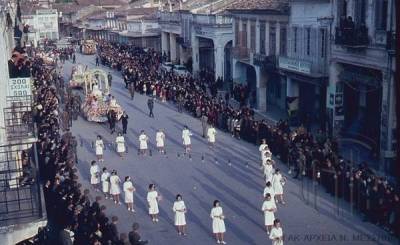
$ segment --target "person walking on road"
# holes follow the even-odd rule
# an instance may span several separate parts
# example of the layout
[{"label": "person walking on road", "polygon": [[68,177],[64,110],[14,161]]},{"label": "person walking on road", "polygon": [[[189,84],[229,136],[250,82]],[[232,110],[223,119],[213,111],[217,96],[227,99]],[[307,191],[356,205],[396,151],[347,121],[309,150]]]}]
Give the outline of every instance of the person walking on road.
[{"label": "person walking on road", "polygon": [[184,144],[185,153],[189,153],[191,149],[191,138],[189,138],[193,135],[192,134],[189,130],[187,126],[184,126],[184,128],[182,132],[183,146]]},{"label": "person walking on road", "polygon": [[208,129],[207,132],[207,136],[209,144],[209,146],[212,150],[213,149],[215,144],[216,138],[216,133],[217,133],[215,128],[214,128],[212,124]]},{"label": "person walking on road", "polygon": [[112,76],[110,72],[109,71],[107,76],[108,82],[108,84],[111,89],[112,83]]},{"label": "person walking on road", "polygon": [[187,209],[186,211],[186,207],[181,195],[179,193],[176,197],[176,199],[173,205],[173,210],[175,214],[174,221],[174,223],[177,229],[178,233],[178,235],[181,235],[186,236],[186,231],[185,233],[186,227],[186,220],[185,216]]},{"label": "person walking on road", "polygon": [[121,181],[117,174],[117,171],[115,170],[113,170],[110,177],[110,193],[112,196],[115,204],[117,204],[121,205],[120,198],[119,200],[120,190],[120,185]]},{"label": "person walking on road", "polygon": [[129,85],[129,90],[131,98],[132,101],[134,98],[135,90],[135,86],[134,82],[130,82]]},{"label": "person walking on road", "polygon": [[277,208],[275,202],[272,198],[269,192],[265,195],[265,199],[262,206],[262,210],[264,214],[264,221],[266,230],[268,235],[269,235],[275,219],[274,213],[276,212]]},{"label": "person walking on road", "polygon": [[279,219],[275,219],[270,233],[269,237],[272,241],[272,245],[283,245],[283,232],[281,227],[280,220]]},{"label": "person walking on road", "polygon": [[165,136],[164,132],[160,129],[159,129],[156,134],[156,145],[159,153],[165,153]]},{"label": "person walking on road", "polygon": [[103,172],[101,176],[102,188],[103,193],[105,197],[105,199],[107,199],[109,198],[110,184],[110,173],[108,172],[106,167],[103,167],[102,172]]},{"label": "person walking on road", "polygon": [[148,141],[149,139],[147,135],[146,135],[144,130],[142,130],[140,135],[139,138],[139,152],[141,155],[145,155],[147,154],[148,146]]},{"label": "person walking on road", "polygon": [[123,188],[125,200],[126,206],[127,204],[128,211],[135,212],[133,205],[134,193],[136,190],[133,185],[129,176],[125,176],[125,181],[123,185]]},{"label": "person walking on road", "polygon": [[275,196],[276,202],[280,202],[281,204],[285,204],[284,200],[283,199],[283,187],[286,181],[285,177],[282,176],[279,169],[276,169],[274,174],[272,178],[272,184]]},{"label": "person walking on road", "polygon": [[156,192],[156,188],[155,184],[151,184],[150,183],[149,188],[147,195],[147,199],[149,210],[149,214],[151,217],[153,222],[156,223],[159,221],[158,218],[159,209],[158,206],[158,202],[160,198],[160,197],[157,191]]},{"label": "person walking on road", "polygon": [[113,110],[109,110],[108,115],[108,119],[110,127],[111,133],[112,135],[115,131],[116,117],[116,112]]},{"label": "person walking on road", "polygon": [[75,52],[72,57],[73,63],[74,65],[76,63],[76,59]]},{"label": "person walking on road", "polygon": [[99,58],[100,57],[96,56],[95,60],[96,64],[95,62],[96,66],[99,66]]},{"label": "person walking on road", "polygon": [[153,110],[154,106],[154,100],[151,96],[151,98],[149,98],[147,103],[149,110],[149,117],[153,117],[154,118]]},{"label": "person walking on road", "polygon": [[96,140],[95,143],[95,150],[97,158],[99,162],[104,162],[103,154],[104,150],[105,147],[101,136],[99,135],[98,135]]},{"label": "person walking on road", "polygon": [[99,191],[100,175],[100,170],[99,166],[98,166],[96,161],[92,161],[91,163],[90,172],[91,177],[90,180],[91,185],[92,185],[96,192]]},{"label": "person walking on road", "polygon": [[122,116],[121,117],[122,129],[122,133],[125,134],[127,133],[127,128],[129,116],[127,115],[125,111],[124,111]]},{"label": "person walking on road", "polygon": [[202,130],[203,135],[201,136],[204,138],[206,138],[207,134],[208,122],[208,118],[206,114],[204,112],[201,118]]},{"label": "person walking on road", "polygon": [[115,142],[116,142],[116,150],[120,157],[123,158],[123,155],[126,151],[125,142],[124,135],[123,137],[121,133],[118,133],[118,137],[117,135]]},{"label": "person walking on road", "polygon": [[218,244],[227,244],[224,240],[224,234],[226,231],[224,220],[225,218],[222,207],[220,206],[220,202],[216,199],[213,204],[213,208],[211,210],[210,216],[212,219],[212,229],[215,236]]}]

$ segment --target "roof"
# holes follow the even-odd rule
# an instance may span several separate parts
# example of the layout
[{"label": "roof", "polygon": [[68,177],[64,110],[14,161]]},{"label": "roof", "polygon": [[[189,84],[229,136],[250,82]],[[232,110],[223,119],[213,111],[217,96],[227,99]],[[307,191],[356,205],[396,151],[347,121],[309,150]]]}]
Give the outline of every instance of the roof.
[{"label": "roof", "polygon": [[120,6],[125,5],[129,2],[125,0],[76,0],[74,1],[78,4],[76,5],[85,6],[91,5],[102,6]]},{"label": "roof", "polygon": [[24,4],[21,4],[20,6],[21,10],[21,14],[24,15],[32,15],[36,14],[36,10],[43,10],[48,9],[41,6],[28,3]]},{"label": "roof", "polygon": [[64,14],[74,13],[78,11],[78,10],[82,8],[82,6],[78,5],[75,3],[55,3],[51,5],[53,8],[58,10],[58,11],[63,13]]},{"label": "roof", "polygon": [[229,6],[226,8],[231,11],[240,10],[270,10],[285,13],[287,13],[289,9],[289,5],[288,0],[248,0],[244,1],[236,1],[234,2]]}]

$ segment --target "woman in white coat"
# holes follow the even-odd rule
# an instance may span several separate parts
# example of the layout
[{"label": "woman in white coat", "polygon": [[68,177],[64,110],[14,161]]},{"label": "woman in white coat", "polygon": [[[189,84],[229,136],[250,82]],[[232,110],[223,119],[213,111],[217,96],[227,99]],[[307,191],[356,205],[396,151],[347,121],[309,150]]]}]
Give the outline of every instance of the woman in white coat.
[{"label": "woman in white coat", "polygon": [[139,136],[139,146],[140,154],[145,155],[147,151],[148,147],[148,142],[149,138],[148,137],[145,133],[144,130],[142,130],[140,135]]},{"label": "woman in white coat", "polygon": [[284,200],[283,199],[283,187],[286,181],[286,178],[282,176],[279,169],[276,169],[272,179],[272,184],[274,191],[276,202],[280,202],[281,204],[285,204]]},{"label": "woman in white coat", "polygon": [[121,205],[121,203],[119,199],[120,191],[120,185],[121,181],[117,174],[117,171],[115,170],[113,170],[110,177],[110,193],[112,196],[115,204],[117,204]]},{"label": "woman in white coat", "polygon": [[104,145],[102,138],[99,134],[95,142],[95,148],[96,154],[98,161],[102,162],[104,161],[103,157]]},{"label": "woman in white coat", "polygon": [[192,134],[186,125],[185,127],[184,125],[184,128],[182,132],[183,146],[184,144],[185,153],[189,153],[189,152],[191,149],[191,138],[189,138],[193,135]]},{"label": "woman in white coat", "polygon": [[91,163],[90,172],[91,177],[90,180],[91,185],[94,187],[95,191],[99,191],[100,175],[100,170],[99,166],[98,166],[96,161],[92,161]]},{"label": "woman in white coat", "polygon": [[262,206],[262,210],[264,214],[264,223],[266,228],[267,234],[270,234],[270,231],[272,227],[273,223],[275,219],[274,213],[275,213],[277,209],[275,203],[275,201],[271,199],[271,196],[268,192],[265,197],[265,199]]},{"label": "woman in white coat", "polygon": [[210,216],[212,219],[212,225],[213,233],[214,233],[218,244],[227,244],[224,240],[224,234],[226,231],[224,220],[225,218],[222,207],[220,206],[220,202],[216,199],[213,204],[213,208],[211,210]]},{"label": "woman in white coat", "polygon": [[158,150],[159,153],[164,153],[165,151],[165,132],[164,134],[163,130],[159,129],[156,134],[156,146]]},{"label": "woman in white coat", "polygon": [[174,223],[177,229],[178,233],[178,235],[182,235],[186,236],[186,231],[185,233],[186,227],[186,220],[185,215],[187,211],[186,208],[184,201],[183,202],[182,197],[179,193],[176,197],[176,199],[173,205],[173,210],[175,214]]},{"label": "woman in white coat", "polygon": [[158,212],[159,214],[158,202],[160,197],[159,197],[158,193],[155,188],[155,184],[151,184],[150,183],[149,188],[147,195],[147,200],[149,208],[149,214],[151,217],[153,222],[158,222]]},{"label": "woman in white coat", "polygon": [[126,176],[125,179],[125,181],[123,185],[123,189],[125,196],[124,194],[125,199],[125,203],[127,204],[128,211],[135,212],[133,205],[134,193],[136,190],[133,185],[129,176]]},{"label": "woman in white coat", "polygon": [[269,237],[272,241],[272,245],[283,245],[283,232],[281,227],[280,220],[275,218],[273,226],[270,233]]},{"label": "woman in white coat", "polygon": [[109,177],[110,179],[110,173],[108,172],[106,167],[103,167],[102,172],[101,178],[102,186],[102,190],[106,200],[109,196],[110,186]]},{"label": "woman in white coat", "polygon": [[273,163],[271,159],[268,159],[265,165],[264,166],[264,170],[265,182],[272,182],[273,172],[274,172]]},{"label": "woman in white coat", "polygon": [[116,148],[117,152],[121,158],[123,157],[123,153],[127,152],[126,151],[125,145],[125,141],[124,136],[120,133],[118,133],[118,137],[117,135],[115,142],[116,142]]},{"label": "woman in white coat", "polygon": [[268,144],[266,143],[266,139],[262,139],[262,143],[260,144],[259,149],[261,155],[261,159],[262,167],[266,162],[267,158],[266,153],[269,149],[268,148]]},{"label": "woman in white coat", "polygon": [[207,136],[210,149],[211,148],[213,148],[215,144],[216,138],[216,132],[217,134],[216,130],[212,124],[208,129],[207,132]]}]

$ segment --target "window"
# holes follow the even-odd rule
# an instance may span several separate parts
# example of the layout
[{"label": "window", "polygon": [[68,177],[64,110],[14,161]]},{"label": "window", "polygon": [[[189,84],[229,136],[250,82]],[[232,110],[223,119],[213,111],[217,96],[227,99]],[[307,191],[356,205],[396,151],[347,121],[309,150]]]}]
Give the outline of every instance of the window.
[{"label": "window", "polygon": [[326,37],[326,29],[320,29],[321,43],[321,50],[320,55],[321,53],[321,58],[327,57],[326,56],[326,42],[327,44]]},{"label": "window", "polygon": [[293,29],[293,37],[294,35],[293,42],[293,52],[296,53],[297,53],[297,49],[298,35],[298,29],[299,28],[295,27]]},{"label": "window", "polygon": [[311,46],[310,47],[311,41],[311,30],[312,29],[308,28],[306,30],[306,52],[307,56],[310,56],[310,52]]},{"label": "window", "polygon": [[265,50],[265,41],[266,29],[265,22],[260,22],[260,51],[261,54],[265,54],[266,53]]},{"label": "window", "polygon": [[269,54],[271,55],[275,55],[276,51],[276,29],[275,25],[270,25],[270,30],[269,43],[270,45],[269,50]]},{"label": "window", "polygon": [[242,25],[241,40],[241,46],[243,47],[247,47],[247,20],[244,20]]},{"label": "window", "polygon": [[282,27],[281,25],[280,34],[280,54],[284,56],[286,55],[286,44],[287,40],[286,42],[287,36],[286,27]]},{"label": "window", "polygon": [[389,0],[378,0],[376,1],[375,12],[376,10],[375,17],[375,26],[377,30],[386,30],[387,22],[388,1]]},{"label": "window", "polygon": [[355,0],[355,21],[358,25],[364,23],[365,25],[366,21],[366,0]]},{"label": "window", "polygon": [[250,30],[250,48],[253,52],[255,50],[256,42],[256,32],[255,21],[251,21]]},{"label": "window", "polygon": [[237,18],[235,21],[235,46],[240,46],[240,40],[239,25],[239,21]]}]

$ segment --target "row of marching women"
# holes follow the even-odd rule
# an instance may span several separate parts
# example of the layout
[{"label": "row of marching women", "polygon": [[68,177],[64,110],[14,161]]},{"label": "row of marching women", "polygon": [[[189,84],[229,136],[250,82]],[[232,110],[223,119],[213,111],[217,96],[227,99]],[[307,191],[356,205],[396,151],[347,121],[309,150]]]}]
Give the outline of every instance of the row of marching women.
[{"label": "row of marching women", "polygon": [[41,237],[39,244],[60,244],[64,245],[77,244],[145,244],[147,241],[142,241],[138,232],[139,224],[134,223],[129,234],[119,233],[117,227],[118,217],[107,217],[106,212],[106,207],[102,204],[100,195],[91,200],[90,190],[82,190],[75,165],[78,161],[76,152],[77,141],[67,127],[62,134],[60,130],[59,116],[62,112],[58,90],[54,85],[64,83],[54,70],[43,65],[43,59],[36,57],[32,62],[31,68],[33,80],[34,94],[33,117],[38,129],[38,138],[37,145],[40,171],[43,184],[45,201],[48,217],[48,225],[45,230],[48,230]]},{"label": "row of marching women", "polygon": [[[257,145],[261,144],[262,139],[265,139],[271,153],[278,158],[290,168],[289,173],[295,178],[301,178],[308,177],[320,183],[326,188],[327,192],[350,201],[350,196],[357,196],[352,205],[363,214],[366,219],[383,227],[396,235],[400,235],[400,219],[399,190],[384,177],[377,176],[365,163],[345,160],[340,154],[338,144],[334,138],[328,138],[323,130],[313,134],[302,127],[291,129],[287,121],[280,121],[274,125],[262,120],[256,120],[254,110],[245,106],[238,109],[232,107],[226,98],[212,96],[209,92],[208,83],[188,75],[182,76],[169,71],[162,71],[160,64],[161,59],[159,54],[151,50],[144,50],[133,46],[109,43],[101,43],[99,47],[99,54],[106,66],[115,63],[119,65],[127,87],[132,87],[138,92],[156,97],[163,101],[170,101],[176,103],[180,112],[183,108],[189,113],[210,125],[214,126],[222,131],[230,132],[233,137],[239,138]],[[335,192],[335,184],[346,187]]]}]

